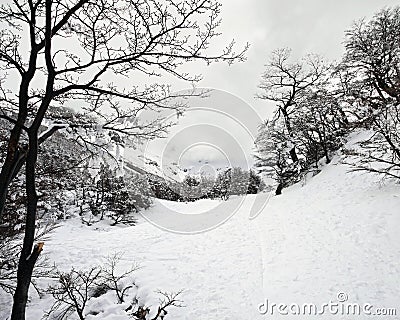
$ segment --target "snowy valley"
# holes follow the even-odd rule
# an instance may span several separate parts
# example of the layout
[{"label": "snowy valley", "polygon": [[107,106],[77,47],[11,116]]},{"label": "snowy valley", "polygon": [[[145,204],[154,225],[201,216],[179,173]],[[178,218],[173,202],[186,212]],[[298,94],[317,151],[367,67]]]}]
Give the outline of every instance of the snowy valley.
[{"label": "snowy valley", "polygon": [[[343,163],[344,156],[335,156],[332,162],[324,167],[321,173],[289,188],[280,196],[272,196],[263,211],[254,219],[250,219],[250,211],[257,195],[247,195],[237,211],[226,223],[205,233],[187,235],[161,230],[142,217],[134,227],[111,227],[105,224],[97,224],[90,228],[82,224],[78,218],[62,222],[45,244],[45,252],[62,270],[69,271],[71,265],[78,269],[87,270],[94,265],[103,263],[106,257],[121,252],[120,271],[127,270],[135,263],[142,267],[133,273],[133,278],[138,287],[127,293],[130,300],[137,296],[139,305],[151,307],[159,305],[158,299],[163,297],[156,291],[183,292],[178,296],[182,306],[168,308],[168,317],[172,319],[197,319],[201,320],[222,319],[312,319],[312,315],[281,315],[276,311],[271,315],[271,304],[266,314],[265,302],[280,304],[315,304],[319,308],[330,300],[337,302],[339,292],[349,295],[347,303],[372,304],[374,313],[377,308],[397,308],[400,295],[398,283],[400,275],[400,244],[398,240],[400,197],[400,186],[373,175],[355,172],[349,173],[349,167]],[[114,296],[106,295],[90,299],[86,309],[86,319],[130,319],[125,310],[130,302],[119,304]],[[159,215],[170,206],[185,214],[200,214],[215,207],[219,210],[226,210],[225,202],[220,200],[202,200],[192,203],[181,203],[157,200],[145,216]],[[40,297],[31,289],[31,300],[28,305],[27,319],[40,319],[43,311],[49,309],[52,303],[51,296]],[[1,319],[7,319],[12,296],[1,295]],[[336,316],[328,313],[324,316],[330,320]],[[151,308],[150,319],[155,315],[156,309]],[[367,319],[382,319],[382,316],[371,316]],[[228,202],[238,200],[232,197]]]}]

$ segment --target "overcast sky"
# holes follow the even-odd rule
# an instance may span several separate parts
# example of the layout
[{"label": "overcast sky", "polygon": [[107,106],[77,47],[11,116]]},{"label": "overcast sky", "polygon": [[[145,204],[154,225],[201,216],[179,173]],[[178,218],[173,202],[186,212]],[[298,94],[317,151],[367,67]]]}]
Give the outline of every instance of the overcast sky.
[{"label": "overcast sky", "polygon": [[[294,57],[301,57],[308,53],[318,53],[330,60],[339,60],[343,53],[344,32],[351,26],[353,21],[364,17],[368,19],[383,7],[397,5],[399,1],[391,0],[289,0],[282,1],[269,0],[221,0],[223,5],[221,14],[222,24],[220,30],[222,34],[212,46],[223,48],[233,37],[239,47],[248,42],[252,45],[247,54],[247,61],[230,66],[223,64],[214,64],[208,67],[201,65],[191,65],[187,71],[202,73],[203,79],[199,85],[203,87],[219,89],[236,97],[227,98],[225,104],[219,93],[216,98],[212,94],[210,100],[200,102],[196,99],[190,102],[192,107],[215,107],[226,111],[239,109],[248,110],[254,108],[260,119],[265,119],[272,113],[271,105],[254,98],[263,68],[272,50],[282,47],[292,48]],[[233,122],[221,116],[215,118],[215,112],[197,110],[197,112],[189,112],[171,132],[168,140],[155,141],[150,149],[155,153],[159,153],[167,145],[177,144],[175,150],[185,150],[184,155],[174,155],[175,160],[181,159],[181,165],[186,166],[197,163],[201,160],[218,166],[225,162],[227,154],[232,163],[241,158],[234,144],[224,143],[228,141],[210,129],[208,137],[203,149],[199,145],[202,130],[207,130],[206,126],[200,127],[198,123],[207,124],[217,126],[222,131],[231,133],[234,140],[238,141],[251,166],[252,163],[253,143],[251,134],[243,134],[241,138],[237,138],[241,131],[236,120],[243,121],[246,116],[246,111]],[[252,121],[245,121],[250,133],[254,133],[257,126],[254,116]],[[213,133],[215,148],[211,146]],[[177,83],[176,89],[185,89]],[[179,139],[175,136],[180,132],[185,132],[180,134]],[[173,153],[167,152],[169,157]],[[192,153],[190,147],[193,143]]]},{"label": "overcast sky", "polygon": [[351,26],[353,21],[365,17],[369,18],[383,7],[399,5],[399,1],[393,0],[285,0],[281,1],[271,0],[221,0],[223,5],[221,14],[222,20],[221,30],[224,35],[217,41],[223,43],[232,38],[236,39],[239,45],[248,41],[251,45],[247,55],[248,60],[244,63],[237,64],[230,67],[223,65],[213,65],[202,70],[204,78],[201,84],[206,87],[212,87],[228,91],[239,96],[253,105],[263,114],[264,102],[253,99],[264,66],[272,50],[282,47],[292,48],[294,56],[300,57],[311,52],[320,54],[330,60],[339,60],[343,52],[344,31]]}]

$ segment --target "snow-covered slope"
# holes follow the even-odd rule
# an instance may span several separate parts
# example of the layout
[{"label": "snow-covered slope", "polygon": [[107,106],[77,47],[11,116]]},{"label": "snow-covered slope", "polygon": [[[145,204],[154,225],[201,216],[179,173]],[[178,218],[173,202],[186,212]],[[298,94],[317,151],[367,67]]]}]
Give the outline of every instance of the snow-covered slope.
[{"label": "snow-covered slope", "polygon": [[142,174],[148,174],[164,179],[168,181],[182,181],[186,175],[183,169],[180,168],[177,163],[166,158],[162,158],[158,155],[153,154],[146,150],[145,151],[145,146],[140,146],[135,149],[131,148],[126,148],[124,151],[124,156],[125,168],[136,172]]},{"label": "snow-covered slope", "polygon": [[[347,295],[349,303],[370,304],[375,308],[386,307],[399,307],[400,289],[398,285],[400,278],[400,213],[400,186],[388,183],[384,184],[375,176],[369,174],[347,173],[348,167],[337,162],[337,158],[318,175],[311,179],[303,186],[295,186],[287,190],[281,198],[274,198],[258,221],[263,239],[263,288],[266,299],[278,303],[313,303],[321,305],[330,301],[337,301],[337,295],[343,293]],[[360,319],[374,319],[373,316],[363,315]],[[397,317],[400,313],[398,308]]]},{"label": "snow-covered slope", "polygon": [[[348,167],[337,156],[320,174],[301,184],[285,189],[283,195],[272,197],[263,212],[252,221],[249,216],[255,196],[247,196],[236,214],[220,227],[205,233],[186,235],[167,232],[159,229],[143,219],[136,227],[116,228],[101,226],[89,230],[77,220],[65,222],[45,245],[45,250],[62,269],[83,268],[99,262],[103,257],[114,252],[124,251],[122,263],[127,267],[133,262],[139,262],[143,268],[136,272],[141,302],[147,305],[156,305],[158,297],[155,290],[174,291],[185,289],[181,297],[186,307],[171,309],[166,319],[226,320],[241,319],[245,320],[266,319],[313,319],[315,316],[284,316],[265,314],[260,314],[258,310],[265,311],[266,298],[270,308],[273,303],[322,305],[340,299],[348,298],[345,302],[373,305],[372,312],[378,308],[397,308],[397,316],[377,317],[364,315],[343,317],[325,312],[324,319],[399,319],[400,281],[400,186],[372,175],[357,173],[347,173]],[[147,215],[161,215],[166,206],[188,213],[202,212],[219,204],[217,200],[204,200],[194,203],[169,203],[158,200]],[[126,319],[122,307],[104,300],[99,314],[87,316],[87,319]],[[33,292],[33,298],[29,305],[28,319],[36,320],[49,305],[50,297],[39,300]],[[7,302],[3,297],[0,318],[4,319]]]}]

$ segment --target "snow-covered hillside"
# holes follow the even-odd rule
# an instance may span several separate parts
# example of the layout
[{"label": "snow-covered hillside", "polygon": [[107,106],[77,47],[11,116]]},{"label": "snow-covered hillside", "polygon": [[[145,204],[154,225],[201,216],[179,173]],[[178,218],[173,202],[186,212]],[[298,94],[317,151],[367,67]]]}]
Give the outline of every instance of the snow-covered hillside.
[{"label": "snow-covered hillside", "polygon": [[[186,235],[167,232],[159,229],[142,218],[136,227],[113,227],[96,225],[92,230],[82,225],[79,220],[66,221],[45,245],[45,250],[61,269],[84,268],[100,262],[103,257],[116,252],[123,252],[122,267],[128,268],[134,261],[143,267],[135,273],[139,302],[148,306],[157,305],[158,299],[157,289],[172,292],[184,290],[181,297],[186,307],[170,309],[166,319],[210,320],[235,319],[251,320],[260,319],[310,319],[310,316],[283,316],[259,313],[265,310],[265,304],[315,304],[319,306],[340,299],[349,303],[372,304],[372,313],[376,308],[399,308],[400,290],[398,285],[400,278],[400,209],[400,186],[389,182],[383,183],[377,176],[358,173],[347,173],[348,167],[342,163],[340,157],[336,157],[320,174],[301,184],[285,189],[284,195],[272,197],[263,212],[253,220],[248,218],[255,196],[247,196],[236,214],[220,227],[205,233]],[[160,215],[166,207],[193,214],[218,206],[218,200],[202,200],[195,203],[169,203],[158,200],[146,215]],[[97,315],[88,315],[85,319],[128,319],[123,310],[125,306],[100,297],[94,305],[98,307]],[[31,289],[32,299],[28,307],[28,319],[40,319],[43,310],[50,308],[51,298],[47,296],[40,300]],[[379,316],[342,317],[325,312],[325,319],[384,319]],[[10,298],[2,296],[0,318],[7,319]],[[385,319],[397,319],[400,313],[397,309],[397,315]],[[236,197],[228,201],[237,201]]]},{"label": "snow-covered hillside", "polygon": [[148,174],[164,179],[168,181],[182,181],[186,175],[183,169],[179,167],[177,163],[168,159],[163,158],[158,155],[153,154],[146,150],[145,146],[141,146],[135,149],[131,148],[124,149],[124,153],[125,169],[134,171],[140,174]]}]

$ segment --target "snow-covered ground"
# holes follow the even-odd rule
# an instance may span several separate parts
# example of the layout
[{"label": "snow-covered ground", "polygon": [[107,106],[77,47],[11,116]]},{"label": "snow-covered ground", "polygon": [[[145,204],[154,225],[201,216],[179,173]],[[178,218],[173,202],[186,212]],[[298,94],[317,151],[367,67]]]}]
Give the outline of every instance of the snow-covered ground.
[{"label": "snow-covered ground", "polygon": [[[78,220],[65,222],[45,245],[45,251],[62,269],[83,268],[100,262],[105,255],[123,251],[122,265],[127,267],[135,262],[143,267],[136,272],[140,301],[147,305],[156,305],[159,296],[154,292],[158,289],[171,292],[185,289],[180,298],[184,301],[185,308],[170,308],[166,319],[210,320],[301,319],[315,318],[308,316],[283,316],[259,313],[259,308],[264,312],[267,299],[269,304],[314,304],[319,306],[339,299],[349,303],[370,304],[375,308],[397,308],[397,316],[343,316],[325,313],[324,319],[400,319],[400,209],[400,186],[389,182],[384,182],[374,175],[347,172],[349,168],[336,157],[320,174],[284,191],[284,195],[272,197],[263,212],[254,219],[248,219],[255,196],[247,196],[235,215],[219,227],[207,232],[190,235],[173,233],[161,230],[142,218],[136,227],[107,227],[98,225],[91,229],[80,224]],[[176,208],[179,212],[198,213],[210,207],[218,211],[218,200],[203,200],[199,203],[174,203],[156,202],[147,216],[160,215],[166,206]],[[48,308],[51,301],[50,296],[39,300],[34,294],[28,309],[28,319],[39,320],[43,310]],[[103,306],[104,312],[86,319],[127,319],[119,307]],[[3,296],[0,318],[4,318],[9,305]]]}]

